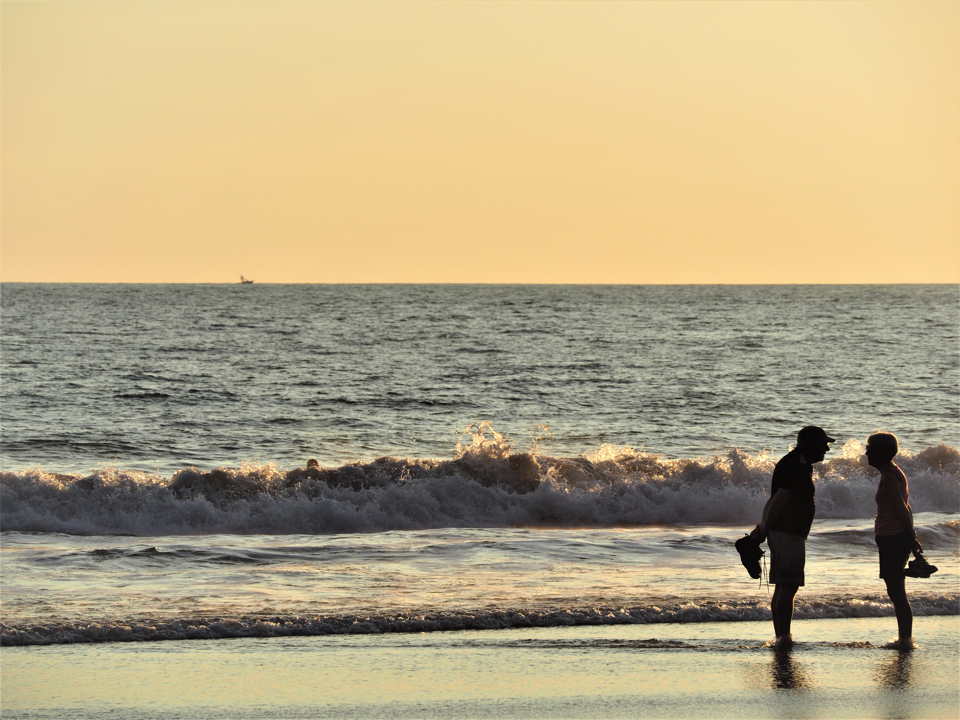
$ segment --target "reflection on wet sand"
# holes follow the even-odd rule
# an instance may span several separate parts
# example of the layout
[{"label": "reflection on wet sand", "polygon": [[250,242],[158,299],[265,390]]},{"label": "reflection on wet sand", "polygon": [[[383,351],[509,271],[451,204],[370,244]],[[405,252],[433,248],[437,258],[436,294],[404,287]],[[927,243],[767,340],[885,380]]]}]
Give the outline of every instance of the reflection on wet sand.
[{"label": "reflection on wet sand", "polygon": [[790,650],[776,650],[773,655],[770,668],[770,676],[771,684],[774,689],[808,689],[812,687],[809,673],[804,669],[803,665],[795,661]]},{"label": "reflection on wet sand", "polygon": [[909,688],[911,679],[911,667],[913,654],[908,651],[898,651],[890,658],[885,659],[877,668],[875,676],[877,681],[883,688],[897,690]]},{"label": "reflection on wet sand", "polygon": [[911,692],[911,680],[913,653],[906,651],[897,651],[877,665],[875,672],[875,679],[883,692],[879,693],[880,703],[877,716],[881,718],[912,718],[917,716],[917,705]]}]

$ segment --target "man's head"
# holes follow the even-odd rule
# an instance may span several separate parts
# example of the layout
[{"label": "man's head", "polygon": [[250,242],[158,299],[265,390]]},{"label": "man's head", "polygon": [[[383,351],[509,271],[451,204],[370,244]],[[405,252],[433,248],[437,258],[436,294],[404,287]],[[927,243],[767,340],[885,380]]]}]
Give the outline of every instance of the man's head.
[{"label": "man's head", "polygon": [[835,442],[835,439],[831,437],[821,428],[817,426],[806,426],[800,430],[797,436],[797,448],[805,457],[811,463],[819,462],[823,460],[826,452],[829,450],[829,443]]},{"label": "man's head", "polygon": [[878,468],[888,465],[896,455],[898,451],[898,440],[894,434],[886,432],[879,432],[871,435],[867,440],[866,455],[870,465]]}]

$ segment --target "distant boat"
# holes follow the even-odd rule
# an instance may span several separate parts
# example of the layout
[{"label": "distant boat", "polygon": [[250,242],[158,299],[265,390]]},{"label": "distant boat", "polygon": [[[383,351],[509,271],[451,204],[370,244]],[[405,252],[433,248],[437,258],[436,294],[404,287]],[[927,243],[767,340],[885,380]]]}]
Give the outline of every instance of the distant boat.
[{"label": "distant boat", "polygon": [[252,284],[255,282],[251,279],[247,279],[242,275],[241,274],[240,279],[241,284]]}]

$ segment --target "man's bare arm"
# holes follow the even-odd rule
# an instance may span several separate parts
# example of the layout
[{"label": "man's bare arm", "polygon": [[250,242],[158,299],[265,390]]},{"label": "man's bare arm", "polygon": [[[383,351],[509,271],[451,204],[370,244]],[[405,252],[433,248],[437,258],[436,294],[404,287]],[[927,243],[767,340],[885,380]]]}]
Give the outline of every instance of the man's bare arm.
[{"label": "man's bare arm", "polygon": [[779,519],[788,503],[790,491],[780,487],[770,498],[765,505],[762,514],[762,518],[755,531],[765,538],[767,535],[770,524],[775,522]]}]

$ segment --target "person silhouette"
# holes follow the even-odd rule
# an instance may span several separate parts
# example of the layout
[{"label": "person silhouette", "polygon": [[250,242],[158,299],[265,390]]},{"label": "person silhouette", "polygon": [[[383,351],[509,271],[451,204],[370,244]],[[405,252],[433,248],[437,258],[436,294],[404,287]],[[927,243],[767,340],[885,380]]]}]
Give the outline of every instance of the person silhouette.
[{"label": "person silhouette", "polygon": [[874,531],[879,557],[879,577],[885,581],[888,596],[894,605],[898,628],[898,640],[889,646],[905,650],[912,648],[912,610],[905,589],[904,567],[911,551],[922,554],[922,547],[915,533],[911,506],[909,500],[909,485],[903,470],[892,460],[898,452],[898,442],[896,436],[887,432],[877,432],[867,438],[866,454],[867,462],[881,473],[875,498],[877,506]]},{"label": "person silhouette", "polygon": [[792,647],[791,625],[796,593],[805,583],[805,540],[809,533],[815,513],[815,489],[812,477],[812,465],[823,460],[830,443],[836,442],[821,427],[807,426],[798,431],[796,447],[779,460],[774,469],[771,484],[771,496],[764,507],[761,521],[749,535],[758,543],[766,539],[771,555],[771,562],[769,582],[776,586],[771,603],[771,610],[775,636],[774,648],[783,649]]}]

